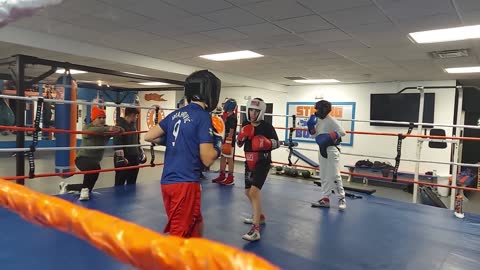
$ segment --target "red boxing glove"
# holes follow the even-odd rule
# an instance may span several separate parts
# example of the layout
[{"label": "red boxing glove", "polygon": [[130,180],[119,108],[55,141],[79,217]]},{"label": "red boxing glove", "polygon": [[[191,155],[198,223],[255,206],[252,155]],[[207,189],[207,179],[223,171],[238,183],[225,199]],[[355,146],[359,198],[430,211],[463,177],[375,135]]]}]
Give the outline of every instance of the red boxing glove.
[{"label": "red boxing glove", "polygon": [[258,136],[254,136],[252,140],[251,146],[253,151],[268,151],[274,149],[272,148],[277,148],[276,143],[277,145],[276,140],[272,140],[260,135]]},{"label": "red boxing glove", "polygon": [[233,149],[231,143],[230,144],[226,143],[227,144],[223,144],[221,151],[222,149],[222,155],[225,157],[233,157]]},{"label": "red boxing glove", "polygon": [[245,140],[252,139],[254,135],[254,127],[250,124],[247,125],[243,127],[238,135],[238,141],[240,142],[244,142]]}]

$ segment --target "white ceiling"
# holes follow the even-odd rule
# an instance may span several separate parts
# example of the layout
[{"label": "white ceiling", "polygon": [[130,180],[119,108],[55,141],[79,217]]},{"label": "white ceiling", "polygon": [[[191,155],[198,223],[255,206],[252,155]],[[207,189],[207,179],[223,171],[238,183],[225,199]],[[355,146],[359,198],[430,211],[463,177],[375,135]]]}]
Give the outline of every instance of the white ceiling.
[{"label": "white ceiling", "polygon": [[[473,79],[478,75],[448,75],[442,68],[475,65],[479,65],[480,41],[451,42],[425,45],[414,44],[406,37],[409,32],[467,25],[480,24],[480,0],[262,0],[65,0],[62,4],[42,10],[32,17],[23,19],[8,25],[123,51],[191,66],[206,68],[258,80],[285,85],[298,85],[283,77],[298,76],[317,79],[334,78],[346,83],[415,80]],[[0,43],[0,57],[21,53],[65,61],[182,80],[186,75],[119,64],[114,61],[99,60],[4,43]],[[266,55],[262,58],[225,62],[214,62],[199,58],[199,55],[224,52],[234,50],[251,50]],[[441,60],[431,58],[429,52],[438,50],[470,48],[470,57]]]}]

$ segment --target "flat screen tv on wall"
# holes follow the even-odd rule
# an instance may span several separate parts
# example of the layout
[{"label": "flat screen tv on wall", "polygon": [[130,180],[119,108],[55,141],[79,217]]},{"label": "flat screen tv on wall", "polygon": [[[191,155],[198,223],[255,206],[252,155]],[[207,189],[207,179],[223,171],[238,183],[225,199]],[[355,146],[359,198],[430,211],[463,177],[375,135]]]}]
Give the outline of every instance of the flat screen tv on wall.
[{"label": "flat screen tv on wall", "polygon": [[[370,120],[409,122],[418,122],[419,113],[420,95],[419,93],[402,93],[400,94],[371,94],[370,116]],[[435,103],[435,93],[425,93],[423,119],[422,123],[433,123],[434,119]],[[391,126],[408,127],[408,124],[394,124],[386,123],[370,122],[370,126]],[[429,125],[425,125],[424,128],[432,128],[433,126]]]}]

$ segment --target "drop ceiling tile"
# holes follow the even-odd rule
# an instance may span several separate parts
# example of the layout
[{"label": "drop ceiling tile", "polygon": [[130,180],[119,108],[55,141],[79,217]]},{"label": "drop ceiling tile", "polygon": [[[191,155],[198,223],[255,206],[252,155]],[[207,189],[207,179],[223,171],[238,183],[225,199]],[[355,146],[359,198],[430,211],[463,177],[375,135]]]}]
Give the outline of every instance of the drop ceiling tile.
[{"label": "drop ceiling tile", "polygon": [[354,25],[371,24],[386,23],[390,20],[382,13],[380,9],[373,5],[368,6],[363,6],[342,10],[321,14],[327,21],[340,28],[346,26]]},{"label": "drop ceiling tile", "polygon": [[222,25],[233,27],[249,25],[263,23],[266,21],[254,15],[249,12],[236,7],[233,8],[230,8],[221,10],[211,13],[203,14],[203,17]]},{"label": "drop ceiling tile", "polygon": [[335,28],[331,24],[327,22],[321,17],[317,15],[309,15],[307,16],[299,17],[281,20],[275,21],[274,23],[281,27],[285,28],[292,32],[296,33],[300,33],[319,30],[330,29]]},{"label": "drop ceiling tile", "polygon": [[246,5],[242,7],[244,9],[262,18],[269,20],[277,20],[297,17],[309,15],[313,14],[313,12],[299,4],[295,1],[278,1],[274,0],[272,1],[265,1]]}]

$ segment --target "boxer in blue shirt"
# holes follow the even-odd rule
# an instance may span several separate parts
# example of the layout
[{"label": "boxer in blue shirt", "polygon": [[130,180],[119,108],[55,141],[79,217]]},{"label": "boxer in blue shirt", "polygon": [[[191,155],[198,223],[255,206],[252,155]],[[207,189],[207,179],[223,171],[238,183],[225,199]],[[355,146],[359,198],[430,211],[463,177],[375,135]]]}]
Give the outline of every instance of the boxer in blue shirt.
[{"label": "boxer in blue shirt", "polygon": [[220,156],[223,137],[216,135],[209,112],[216,108],[219,98],[221,81],[209,71],[203,70],[191,74],[185,81],[185,95],[188,105],[171,113],[145,135],[145,140],[151,142],[158,143],[166,146],[164,165],[161,181],[161,187],[164,205],[169,220],[163,232],[182,237],[201,237],[203,229],[203,218],[201,212],[201,195],[200,176],[204,166],[209,166]]}]

